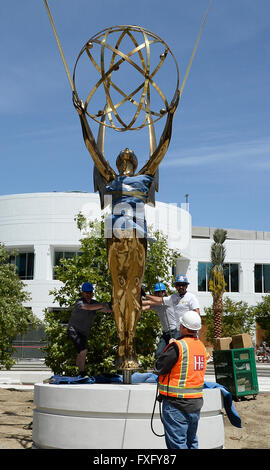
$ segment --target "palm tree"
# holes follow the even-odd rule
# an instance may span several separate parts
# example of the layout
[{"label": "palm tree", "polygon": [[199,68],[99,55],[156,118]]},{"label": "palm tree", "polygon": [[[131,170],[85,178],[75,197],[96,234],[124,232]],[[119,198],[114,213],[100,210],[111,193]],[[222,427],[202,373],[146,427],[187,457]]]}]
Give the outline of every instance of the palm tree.
[{"label": "palm tree", "polygon": [[223,267],[226,251],[223,245],[227,237],[227,231],[222,229],[215,229],[213,236],[214,242],[211,247],[211,257],[212,267],[210,273],[209,290],[211,291],[213,299],[214,327],[214,338],[220,338],[222,333],[222,324],[223,302],[223,295],[225,291],[226,283],[225,283]]}]

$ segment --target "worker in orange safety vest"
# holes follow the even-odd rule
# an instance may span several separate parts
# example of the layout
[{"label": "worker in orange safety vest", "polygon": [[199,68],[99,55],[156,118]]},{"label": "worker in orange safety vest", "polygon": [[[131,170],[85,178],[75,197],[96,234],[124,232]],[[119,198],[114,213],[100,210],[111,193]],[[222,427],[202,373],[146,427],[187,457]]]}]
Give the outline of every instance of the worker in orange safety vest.
[{"label": "worker in orange safety vest", "polygon": [[159,400],[162,401],[162,420],[164,427],[166,444],[168,449],[194,449],[198,448],[197,428],[200,416],[200,411],[203,404],[203,389],[204,379],[207,363],[207,353],[205,347],[196,334],[201,327],[201,317],[194,311],[188,311],[180,318],[180,339],[171,339],[169,344],[156,362],[155,371],[158,375]]}]

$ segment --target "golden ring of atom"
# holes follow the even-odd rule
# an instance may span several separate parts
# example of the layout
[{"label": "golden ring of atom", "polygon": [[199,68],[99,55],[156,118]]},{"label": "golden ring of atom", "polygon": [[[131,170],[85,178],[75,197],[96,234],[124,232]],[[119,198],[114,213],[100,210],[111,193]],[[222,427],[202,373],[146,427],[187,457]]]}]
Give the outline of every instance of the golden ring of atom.
[{"label": "golden ring of atom", "polygon": [[[179,69],[175,58],[169,46],[158,36],[152,32],[138,26],[123,25],[106,28],[89,39],[79,53],[74,67],[73,76],[74,91],[82,99],[75,84],[78,80],[80,63],[84,59],[83,79],[86,90],[83,102],[86,114],[98,123],[119,131],[137,130],[154,123],[161,119],[166,113],[171,99],[167,100],[165,94],[161,88],[160,81],[174,99],[179,87]],[[90,112],[90,102],[94,102],[94,97],[97,93],[101,93],[102,109],[98,109],[95,113]],[[87,69],[90,65],[94,66],[95,75]],[[92,78],[93,84],[88,89]]]}]

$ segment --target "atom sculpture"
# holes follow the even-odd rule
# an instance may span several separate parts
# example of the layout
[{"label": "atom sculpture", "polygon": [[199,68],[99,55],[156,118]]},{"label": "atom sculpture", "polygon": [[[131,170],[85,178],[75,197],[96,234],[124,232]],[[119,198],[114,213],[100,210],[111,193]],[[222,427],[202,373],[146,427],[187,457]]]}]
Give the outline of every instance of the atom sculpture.
[{"label": "atom sculpture", "polygon": [[[125,25],[111,27],[103,30],[90,38],[81,50],[76,61],[73,73],[74,92],[80,96],[76,88],[77,67],[80,61],[85,55],[89,58],[89,63],[94,66],[100,77],[95,84],[84,101],[84,110],[87,115],[98,123],[111,128],[117,131],[138,130],[159,120],[165,115],[169,107],[168,100],[156,80],[158,73],[169,55],[176,68],[176,84],[174,97],[170,101],[175,100],[179,87],[179,70],[175,58],[168,45],[158,36],[152,32],[138,26],[129,26]],[[129,65],[131,69],[135,69],[138,80],[137,86],[130,92],[126,92],[118,83],[118,78],[124,63]],[[91,101],[100,86],[104,89],[107,105],[105,110],[98,110],[94,113],[89,111]],[[120,107],[129,102],[135,109],[135,113],[127,124],[119,111]],[[160,110],[151,110],[150,99],[150,85],[161,99],[163,106]],[[159,55],[154,67],[151,63],[151,49],[154,45],[159,47]],[[120,48],[125,45],[127,37],[130,41],[131,49],[127,52],[123,52]],[[119,101],[114,104],[112,96],[112,89],[119,95]],[[97,49],[101,49],[98,58],[93,56]],[[129,85],[129,77],[125,74],[124,81]],[[140,123],[137,121],[145,113]],[[106,124],[104,117],[109,118]]]}]

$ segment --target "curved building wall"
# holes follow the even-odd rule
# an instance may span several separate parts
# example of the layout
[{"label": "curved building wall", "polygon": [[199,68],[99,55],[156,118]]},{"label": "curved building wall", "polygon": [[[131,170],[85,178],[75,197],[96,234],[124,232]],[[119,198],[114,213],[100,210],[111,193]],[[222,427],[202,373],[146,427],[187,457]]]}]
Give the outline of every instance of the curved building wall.
[{"label": "curved building wall", "polygon": [[[52,289],[62,284],[53,278],[53,267],[55,263],[55,252],[75,252],[79,250],[82,234],[77,228],[74,218],[81,211],[89,220],[99,219],[101,214],[98,194],[77,192],[53,193],[35,193],[0,196],[0,241],[9,249],[16,248],[20,253],[34,253],[34,264],[33,279],[25,279],[24,281],[31,296],[31,300],[27,304],[39,318],[43,318],[43,312],[45,308],[57,307],[49,293]],[[155,208],[146,206],[146,216],[148,225],[168,235],[168,243],[171,248],[178,248],[185,257],[189,258],[191,235],[191,218],[189,213],[173,204],[166,204],[157,202]]]}]

